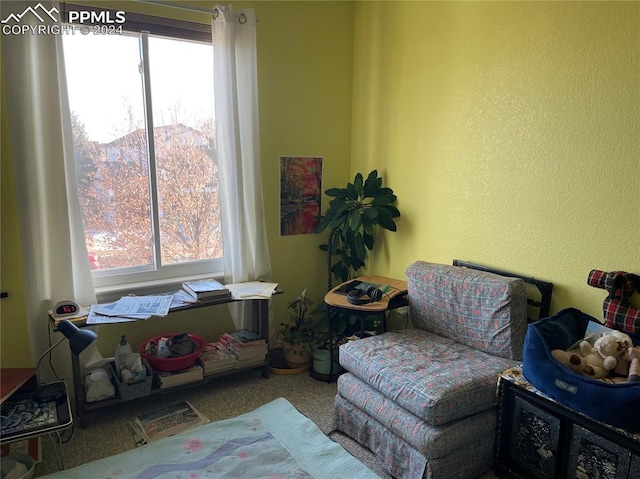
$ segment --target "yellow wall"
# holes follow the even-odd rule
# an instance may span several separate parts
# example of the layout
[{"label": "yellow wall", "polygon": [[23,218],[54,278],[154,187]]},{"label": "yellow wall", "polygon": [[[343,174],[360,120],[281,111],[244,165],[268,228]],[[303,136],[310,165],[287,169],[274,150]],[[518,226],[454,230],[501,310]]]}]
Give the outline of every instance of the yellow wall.
[{"label": "yellow wall", "polygon": [[640,40],[640,3],[623,2],[356,2],[354,44],[354,104],[352,173],[377,167],[397,194],[402,215],[395,234],[385,234],[378,254],[367,266],[376,273],[402,277],[407,265],[418,259],[447,263],[456,257],[548,280],[554,282],[553,311],[572,305],[601,319],[601,308],[606,292],[585,285],[590,269],[640,271]]},{"label": "yellow wall", "polygon": [[[1,149],[0,196],[1,213],[0,222],[0,290],[8,293],[7,298],[0,299],[0,366],[5,368],[14,367],[26,367],[31,365],[30,344],[28,340],[28,331],[25,313],[23,280],[22,273],[18,218],[15,199],[16,195],[13,179],[13,164],[11,160],[11,148],[8,140],[9,134],[6,109],[2,108],[2,122],[0,136]],[[1,82],[1,104],[6,105],[5,81]],[[6,72],[2,68],[2,80]]]}]

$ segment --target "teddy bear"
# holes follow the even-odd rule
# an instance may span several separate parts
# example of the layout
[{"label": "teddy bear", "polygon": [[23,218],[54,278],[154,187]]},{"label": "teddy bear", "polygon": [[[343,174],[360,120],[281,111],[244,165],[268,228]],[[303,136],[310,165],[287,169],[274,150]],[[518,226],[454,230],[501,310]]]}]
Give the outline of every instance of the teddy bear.
[{"label": "teddy bear", "polygon": [[624,358],[629,361],[629,367],[628,382],[636,382],[640,381],[640,347],[636,347],[632,348],[629,348]]},{"label": "teddy bear", "polygon": [[615,373],[628,378],[628,382],[636,382],[640,381],[640,346],[633,347],[629,347],[625,352],[625,353],[619,361],[615,369]]},{"label": "teddy bear", "polygon": [[588,341],[584,340],[579,343],[579,350],[571,349],[567,351],[559,350],[555,350],[551,351],[552,356],[562,364],[568,367],[576,373],[596,379],[601,379],[607,377],[611,371],[615,369],[619,361],[624,355],[626,351],[632,343],[628,335],[615,331],[610,332],[612,333],[604,334],[600,337],[592,344]]}]

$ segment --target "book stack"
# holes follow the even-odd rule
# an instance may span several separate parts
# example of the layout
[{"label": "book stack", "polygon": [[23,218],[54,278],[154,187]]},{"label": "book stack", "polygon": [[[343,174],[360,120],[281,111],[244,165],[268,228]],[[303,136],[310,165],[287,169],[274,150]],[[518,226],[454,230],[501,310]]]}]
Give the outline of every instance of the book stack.
[{"label": "book stack", "polygon": [[194,382],[203,379],[204,368],[199,364],[195,364],[188,368],[171,372],[158,371],[154,370],[154,374],[157,379],[161,389],[165,389],[178,386],[184,384]]},{"label": "book stack", "polygon": [[225,300],[232,299],[231,291],[222,284],[214,279],[202,279],[204,280],[187,281],[183,282],[182,286],[185,292],[186,292],[194,298],[199,301]]},{"label": "book stack", "polygon": [[245,329],[224,333],[220,338],[220,342],[230,351],[237,357],[236,365],[237,369],[263,364],[268,352],[266,341],[255,333]]},{"label": "book stack", "polygon": [[203,368],[205,376],[212,374],[235,369],[237,358],[222,342],[214,342],[212,343],[207,343],[199,358],[199,363]]}]

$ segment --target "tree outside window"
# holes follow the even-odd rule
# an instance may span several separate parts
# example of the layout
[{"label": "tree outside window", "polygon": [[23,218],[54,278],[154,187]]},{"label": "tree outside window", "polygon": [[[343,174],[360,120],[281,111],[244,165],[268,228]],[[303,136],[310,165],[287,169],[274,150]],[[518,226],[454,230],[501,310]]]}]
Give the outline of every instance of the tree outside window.
[{"label": "tree outside window", "polygon": [[109,277],[112,284],[127,281],[121,274],[134,272],[153,278],[164,269],[185,265],[194,273],[212,271],[211,262],[223,257],[220,221],[218,167],[213,110],[213,62],[211,45],[184,40],[139,35],[105,36],[64,36],[65,56],[80,203],[83,215],[86,242],[95,279]]}]

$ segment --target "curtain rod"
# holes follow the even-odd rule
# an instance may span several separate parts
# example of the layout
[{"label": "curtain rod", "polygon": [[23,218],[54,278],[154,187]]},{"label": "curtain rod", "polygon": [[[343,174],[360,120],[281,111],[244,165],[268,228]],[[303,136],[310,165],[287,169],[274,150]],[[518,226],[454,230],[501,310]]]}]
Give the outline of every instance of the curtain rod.
[{"label": "curtain rod", "polygon": [[[153,0],[133,0],[138,3],[142,3],[155,5],[178,9],[188,11],[204,13],[211,15],[213,15],[214,19],[218,17],[218,12],[217,8],[212,9],[208,9],[196,7],[177,4],[163,1]],[[244,24],[247,20],[246,16],[243,12],[239,17],[239,21]],[[258,22],[257,18],[255,22]]]},{"label": "curtain rod", "polygon": [[133,0],[140,3],[152,4],[172,8],[174,8],[182,10],[198,12],[202,13],[206,13],[211,15],[215,12],[213,10],[191,6],[182,5],[178,4],[161,1],[151,0]]}]

